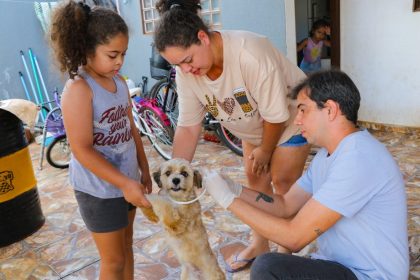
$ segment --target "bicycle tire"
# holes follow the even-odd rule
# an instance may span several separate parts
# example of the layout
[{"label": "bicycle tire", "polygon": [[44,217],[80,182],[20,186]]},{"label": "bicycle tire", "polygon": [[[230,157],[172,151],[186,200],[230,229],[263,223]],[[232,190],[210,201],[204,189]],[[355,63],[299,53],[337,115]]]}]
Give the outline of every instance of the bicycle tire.
[{"label": "bicycle tire", "polygon": [[149,99],[155,99],[158,107],[160,107],[167,116],[170,121],[172,127],[175,131],[179,114],[178,101],[178,97],[176,88],[176,84],[171,80],[166,79],[162,79],[155,84],[152,88],[150,92]]},{"label": "bicycle tire", "polygon": [[232,134],[229,130],[225,128],[220,124],[216,124],[216,133],[219,138],[225,146],[226,146],[232,151],[236,154],[240,156],[243,156],[242,143],[241,139]]},{"label": "bicycle tire", "polygon": [[[48,163],[53,167],[63,169],[68,168],[70,160],[70,153],[71,155],[69,144],[66,135],[61,135],[56,138],[53,141],[48,147],[46,153],[46,158]],[[60,155],[57,159],[56,155]],[[59,159],[64,158],[61,160]]]},{"label": "bicycle tire", "polygon": [[161,156],[166,160],[171,159],[172,155],[172,149],[174,134],[174,127],[166,125],[159,115],[152,109],[148,107],[142,107],[139,112],[145,133],[153,147],[158,153]]}]

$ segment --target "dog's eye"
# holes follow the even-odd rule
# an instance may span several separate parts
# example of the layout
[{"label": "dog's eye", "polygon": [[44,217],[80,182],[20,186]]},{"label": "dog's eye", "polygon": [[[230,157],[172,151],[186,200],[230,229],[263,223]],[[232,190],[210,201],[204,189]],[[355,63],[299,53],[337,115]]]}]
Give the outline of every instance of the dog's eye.
[{"label": "dog's eye", "polygon": [[182,176],[187,177],[189,176],[188,172],[184,171],[182,171],[181,174]]},{"label": "dog's eye", "polygon": [[166,171],[165,174],[166,176],[170,176],[171,172],[170,171]]}]

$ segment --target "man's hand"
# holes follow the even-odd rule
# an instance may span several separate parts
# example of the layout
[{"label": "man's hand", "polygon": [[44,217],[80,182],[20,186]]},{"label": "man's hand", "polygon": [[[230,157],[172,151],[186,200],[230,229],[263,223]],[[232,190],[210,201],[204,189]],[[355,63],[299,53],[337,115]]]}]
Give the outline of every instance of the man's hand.
[{"label": "man's hand", "polygon": [[256,147],[250,154],[249,159],[254,161],[253,162],[252,167],[252,172],[260,176],[264,173],[270,172],[269,171],[269,166],[272,154],[272,152],[269,152],[262,149],[262,147]]},{"label": "man's hand", "polygon": [[236,197],[237,197],[241,194],[242,188],[240,184],[233,182],[230,178],[225,175],[221,175],[215,171],[202,170],[201,172],[203,176],[203,185],[218,204],[222,206],[223,208],[227,209]]},{"label": "man's hand", "polygon": [[151,206],[150,202],[146,199],[144,194],[145,192],[145,186],[133,180],[130,180],[122,189],[125,200],[134,205],[140,207],[151,207]]}]

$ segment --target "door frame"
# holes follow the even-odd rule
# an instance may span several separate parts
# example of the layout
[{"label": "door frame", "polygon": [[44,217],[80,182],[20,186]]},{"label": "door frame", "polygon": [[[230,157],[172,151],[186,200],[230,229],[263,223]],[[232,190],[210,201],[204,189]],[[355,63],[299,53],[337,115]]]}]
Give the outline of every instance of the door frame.
[{"label": "door frame", "polygon": [[[332,68],[339,69],[340,67],[340,59],[341,55],[340,50],[341,49],[340,44],[340,0],[330,0],[331,31],[331,64]],[[296,42],[295,5],[295,0],[284,0],[285,6],[285,19],[286,41],[286,55],[289,60],[295,62],[297,59],[296,48],[297,40]]]}]

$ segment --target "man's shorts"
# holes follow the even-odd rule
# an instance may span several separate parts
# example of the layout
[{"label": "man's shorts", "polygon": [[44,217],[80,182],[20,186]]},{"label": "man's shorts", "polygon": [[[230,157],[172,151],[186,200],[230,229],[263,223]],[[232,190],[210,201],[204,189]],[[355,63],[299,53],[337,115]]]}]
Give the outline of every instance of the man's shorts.
[{"label": "man's shorts", "polygon": [[303,134],[299,134],[293,136],[286,142],[279,145],[277,146],[286,147],[296,147],[303,146],[309,143],[307,141],[302,135]]},{"label": "man's shorts", "polygon": [[75,196],[78,203],[81,216],[87,227],[91,232],[100,233],[112,232],[128,226],[128,212],[136,208],[136,207],[125,200],[124,197],[107,199],[101,199],[83,192],[77,191],[75,189]]}]

